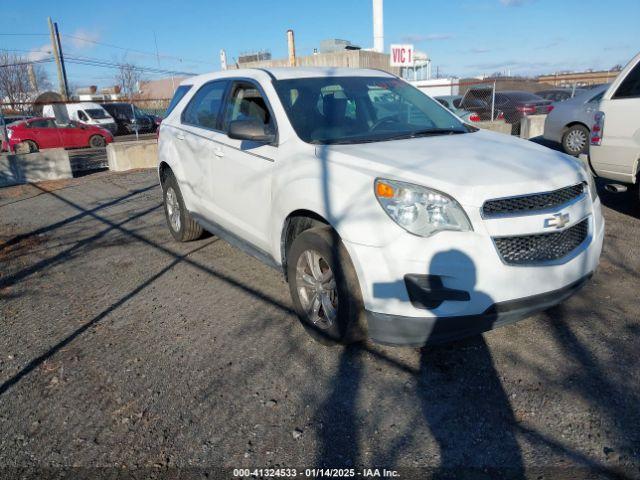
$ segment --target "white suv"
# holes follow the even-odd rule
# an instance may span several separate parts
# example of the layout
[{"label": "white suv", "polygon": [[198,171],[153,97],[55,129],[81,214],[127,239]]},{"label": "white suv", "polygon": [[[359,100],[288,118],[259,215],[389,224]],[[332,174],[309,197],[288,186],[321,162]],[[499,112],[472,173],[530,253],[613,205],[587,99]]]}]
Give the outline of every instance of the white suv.
[{"label": "white suv", "polygon": [[438,103],[400,79],[377,70],[276,68],[226,71],[187,79],[178,89],[159,133],[159,175],[163,190],[166,216],[172,235],[179,241],[194,240],[207,230],[284,271],[296,311],[303,325],[319,340],[347,343],[369,336],[380,343],[414,345],[451,340],[520,319],[562,301],[582,286],[599,264],[604,228],[600,204],[591,176],[577,159],[529,142],[468,126]]},{"label": "white suv", "polygon": [[600,103],[591,132],[591,144],[589,152],[589,159],[592,167],[598,176],[638,186],[640,169],[640,54],[638,54],[623,70],[605,93]]}]

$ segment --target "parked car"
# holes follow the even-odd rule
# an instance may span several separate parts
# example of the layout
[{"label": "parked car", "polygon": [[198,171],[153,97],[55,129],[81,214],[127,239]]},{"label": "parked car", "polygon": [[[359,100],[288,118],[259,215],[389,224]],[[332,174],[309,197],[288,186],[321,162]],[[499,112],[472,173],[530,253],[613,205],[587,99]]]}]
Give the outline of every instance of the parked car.
[{"label": "parked car", "polygon": [[561,144],[565,153],[576,156],[588,152],[590,130],[598,105],[609,85],[603,85],[599,87],[584,91],[575,97],[554,106],[553,110],[549,113],[545,120],[543,138]]},{"label": "parked car", "polygon": [[607,179],[634,185],[640,191],[640,135],[640,54],[638,54],[622,71],[604,94],[599,104],[599,110],[595,115],[591,130],[589,158],[591,166],[597,175]]},{"label": "parked car", "polygon": [[485,98],[473,95],[457,96],[452,101],[453,105],[455,108],[473,112],[479,117],[481,121],[488,121],[497,119],[501,113],[494,104],[492,111],[491,98],[491,90],[489,90],[489,96]]},{"label": "parked car", "polygon": [[[84,124],[99,127],[107,130],[114,135],[117,130],[116,123],[109,113],[99,104],[91,102],[80,102],[78,103],[71,103],[65,104],[67,116],[69,120],[80,122]],[[45,105],[43,108],[43,117],[56,118],[59,123],[67,119],[58,118],[55,109],[53,105]]]},{"label": "parked car", "polygon": [[109,131],[99,127],[83,124],[74,120],[64,125],[57,124],[54,118],[34,118],[26,121],[15,123],[7,127],[9,141],[2,144],[3,150],[9,150],[9,145],[14,152],[17,146],[24,147],[25,153],[35,152],[41,149],[52,148],[71,148],[90,147],[95,148],[102,147],[114,140]]},{"label": "parked car", "polygon": [[[521,120],[524,116],[538,114],[547,114],[553,109],[551,101],[542,98],[532,93],[523,91],[503,91],[495,93],[495,108],[503,112],[506,123],[515,125],[518,129]],[[471,88],[465,93],[462,105],[465,109],[470,102],[478,99],[484,101],[488,98],[492,98],[492,89],[483,87],[481,88]]]},{"label": "parked car", "polygon": [[[581,161],[533,143],[466,125],[428,96],[390,74],[376,70],[341,68],[275,68],[231,70],[184,79],[159,130],[159,173],[168,228],[177,242],[198,239],[206,229],[283,271],[288,283],[295,311],[306,329],[322,341],[348,343],[369,336],[379,342],[402,345],[420,345],[473,334],[522,318],[561,302],[583,285],[598,265],[604,230],[600,202],[587,169]],[[372,100],[372,92],[386,90],[395,109]]]},{"label": "parked car", "polygon": [[[449,96],[439,96],[433,98],[436,100],[455,114],[462,119],[468,122],[475,122],[491,120],[491,107],[486,104],[486,102],[476,99],[468,102],[469,106],[475,110],[470,111],[461,107],[463,97],[459,95],[451,95]],[[498,111],[494,113],[495,119],[504,119],[502,112]]]},{"label": "parked car", "polygon": [[115,119],[117,127],[117,134],[128,134],[135,133],[136,129],[140,132],[153,132],[157,129],[156,119],[130,103],[120,102],[104,103],[100,105]]},{"label": "parked car", "polygon": [[553,102],[562,102],[566,100],[570,99],[581,94],[586,89],[576,88],[577,89],[569,88],[556,88],[554,89],[549,89],[536,92],[536,95],[544,99],[549,100]]}]

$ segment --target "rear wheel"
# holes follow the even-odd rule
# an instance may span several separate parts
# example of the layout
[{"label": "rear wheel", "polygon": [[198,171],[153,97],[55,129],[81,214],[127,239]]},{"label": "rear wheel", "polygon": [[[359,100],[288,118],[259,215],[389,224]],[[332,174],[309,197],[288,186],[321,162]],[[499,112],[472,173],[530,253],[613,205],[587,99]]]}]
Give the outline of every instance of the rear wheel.
[{"label": "rear wheel", "polygon": [[100,135],[94,135],[90,137],[89,142],[89,146],[93,148],[100,148],[105,146],[106,142],[104,138]]},{"label": "rear wheel", "polygon": [[589,135],[589,131],[584,125],[574,125],[565,132],[562,138],[562,145],[565,152],[570,155],[577,156],[583,153],[586,153],[588,149]]},{"label": "rear wheel", "polygon": [[174,239],[181,242],[185,242],[195,240],[201,237],[203,233],[203,229],[192,217],[186,208],[179,188],[176,180],[172,173],[168,173],[163,183],[163,194],[165,215],[168,227]]},{"label": "rear wheel", "polygon": [[329,345],[338,343],[347,344],[356,342],[365,338],[365,328],[364,307],[356,272],[345,248],[337,235],[330,227],[324,226],[306,230],[294,239],[287,256],[287,275],[294,308],[303,326],[317,341]]}]

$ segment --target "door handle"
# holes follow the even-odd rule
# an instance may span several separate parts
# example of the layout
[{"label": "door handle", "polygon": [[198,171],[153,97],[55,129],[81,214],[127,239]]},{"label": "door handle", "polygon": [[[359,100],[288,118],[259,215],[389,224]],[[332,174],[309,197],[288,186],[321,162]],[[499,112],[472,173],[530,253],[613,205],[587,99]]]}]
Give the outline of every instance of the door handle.
[{"label": "door handle", "polygon": [[180,140],[184,140],[185,138],[184,134],[180,133],[177,133],[176,136],[176,138]]},{"label": "door handle", "polygon": [[221,157],[220,158],[224,156],[224,152],[223,152],[222,148],[218,147],[219,148],[214,149],[214,153],[217,157]]}]

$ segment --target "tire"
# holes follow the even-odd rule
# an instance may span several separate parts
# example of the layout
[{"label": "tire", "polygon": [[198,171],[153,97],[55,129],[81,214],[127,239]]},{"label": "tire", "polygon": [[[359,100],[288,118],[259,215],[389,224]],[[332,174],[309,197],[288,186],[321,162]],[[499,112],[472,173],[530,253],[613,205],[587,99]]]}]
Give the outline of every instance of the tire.
[{"label": "tire", "polygon": [[303,326],[315,340],[326,345],[345,344],[355,343],[366,338],[366,324],[362,297],[355,269],[344,246],[335,232],[327,225],[306,230],[294,239],[287,255],[287,277],[294,308]]},{"label": "tire", "polygon": [[38,152],[39,148],[35,141],[30,140],[26,140],[17,145],[22,145],[22,150],[24,150],[24,153],[31,153]]},{"label": "tire", "polygon": [[564,152],[570,155],[577,156],[588,151],[589,139],[590,132],[584,125],[572,125],[564,134],[562,138],[562,144]]},{"label": "tire", "polygon": [[104,138],[100,135],[94,135],[90,137],[89,142],[89,147],[94,148],[100,148],[105,146],[106,142]]},{"label": "tire", "polygon": [[170,231],[175,240],[181,242],[186,242],[198,239],[203,235],[204,230],[192,217],[186,208],[179,188],[176,179],[172,173],[168,173],[163,183],[163,201],[166,221]]}]

